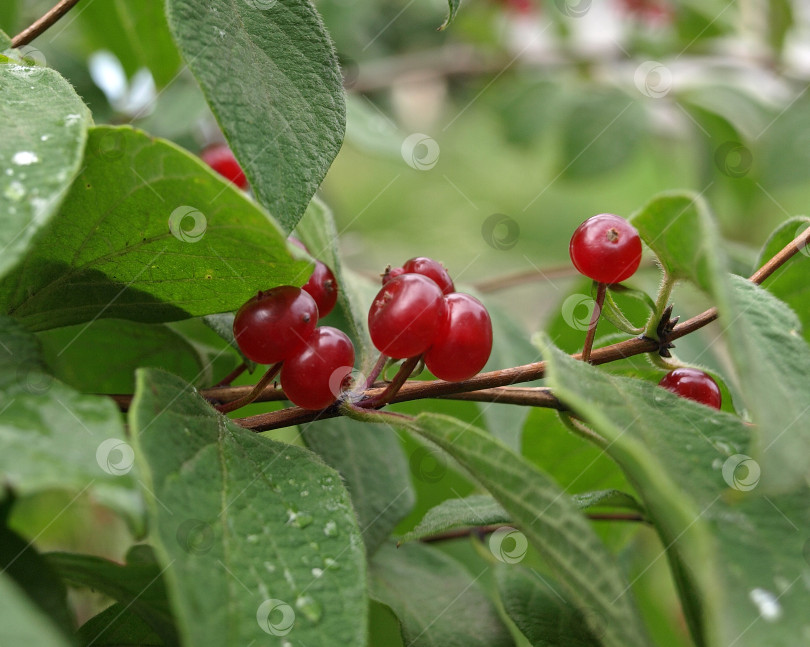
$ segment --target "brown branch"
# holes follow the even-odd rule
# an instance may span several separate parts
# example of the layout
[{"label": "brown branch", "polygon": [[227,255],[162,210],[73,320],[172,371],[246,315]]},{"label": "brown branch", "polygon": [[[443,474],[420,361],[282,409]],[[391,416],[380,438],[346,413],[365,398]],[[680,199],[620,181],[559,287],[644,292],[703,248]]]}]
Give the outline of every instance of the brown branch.
[{"label": "brown branch", "polygon": [[54,24],[79,2],[79,0],[61,0],[45,14],[40,18],[13,38],[11,44],[13,48],[17,48],[26,45],[42,34]]}]

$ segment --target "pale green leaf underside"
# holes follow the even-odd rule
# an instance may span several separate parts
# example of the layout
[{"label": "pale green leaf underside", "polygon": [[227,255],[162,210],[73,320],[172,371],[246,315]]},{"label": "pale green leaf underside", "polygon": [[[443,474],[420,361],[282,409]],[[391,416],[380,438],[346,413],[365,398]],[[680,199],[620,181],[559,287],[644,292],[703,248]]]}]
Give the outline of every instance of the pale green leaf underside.
[{"label": "pale green leaf underside", "polygon": [[10,63],[0,65],[0,153],[0,276],[5,275],[25,254],[34,236],[56,212],[81,164],[88,128],[92,122],[90,112],[67,81],[53,70],[42,67],[28,67]]},{"label": "pale green leaf underside", "polygon": [[112,401],[104,397],[81,394],[47,374],[41,366],[36,339],[7,317],[0,317],[0,463],[0,480],[18,494],[27,495],[49,490],[65,490],[90,496],[125,515],[137,529],[141,524],[142,505],[132,468],[131,450],[127,442],[120,413]]},{"label": "pale green leaf underside", "polygon": [[647,639],[641,625],[629,587],[614,560],[582,515],[553,481],[538,469],[481,430],[449,417],[424,413],[418,417],[412,430],[442,448],[479,481],[505,509],[530,543],[548,563],[572,601],[596,623],[606,626],[604,642],[610,646],[648,645]]},{"label": "pale green leaf underside", "polygon": [[[802,529],[810,526],[810,491],[806,487],[786,496],[764,496],[756,479],[755,465],[746,461],[744,454],[750,430],[737,418],[678,397],[648,382],[616,376],[576,361],[544,341],[541,346],[549,365],[548,378],[557,395],[608,440],[607,452],[621,465],[641,496],[671,558],[682,564],[684,595],[701,606],[686,610],[705,645],[712,647],[773,645],[780,647],[800,644],[810,628],[805,611],[810,601],[810,566],[802,554],[807,537]],[[777,597],[778,619],[768,614],[774,608],[761,601]]]},{"label": "pale green leaf underside", "polygon": [[[338,474],[307,450],[266,439],[241,428],[215,412],[186,382],[159,370],[140,370],[137,375],[137,392],[130,413],[130,425],[137,438],[136,455],[154,497],[151,507],[154,542],[167,568],[165,575],[183,641],[200,647],[233,644],[281,644],[281,639],[267,633],[289,628],[287,641],[312,646],[341,644],[362,646],[365,642],[367,608],[364,552],[348,494]],[[281,623],[294,620],[291,628]]]},{"label": "pale green leaf underside", "polygon": [[154,139],[132,128],[99,127],[91,130],[83,170],[72,187],[60,211],[42,231],[22,263],[0,283],[0,307],[35,330],[80,323],[102,317],[158,322],[234,310],[259,290],[282,284],[304,284],[310,267],[305,261],[294,261],[287,249],[283,233],[262,209],[194,157],[169,142]]},{"label": "pale green leaf underside", "polygon": [[459,563],[435,548],[417,544],[410,544],[397,549],[389,544],[382,546],[371,562],[370,596],[375,600],[390,607],[399,620],[404,643],[411,647],[511,647],[513,643],[511,636],[498,615],[493,604],[476,583],[476,579]]},{"label": "pale green leaf underside", "polygon": [[230,144],[241,164],[259,201],[277,218],[287,232],[291,231],[303,214],[341,145],[345,128],[345,105],[341,75],[333,47],[320,17],[311,3],[301,0],[210,0],[202,5],[194,0],[167,0],[169,24],[181,53],[197,79]]},{"label": "pale green leaf underside", "polygon": [[67,637],[60,633],[49,617],[33,604],[7,574],[0,573],[0,623],[4,643],[10,645],[35,645],[39,647],[73,647],[74,643]]}]

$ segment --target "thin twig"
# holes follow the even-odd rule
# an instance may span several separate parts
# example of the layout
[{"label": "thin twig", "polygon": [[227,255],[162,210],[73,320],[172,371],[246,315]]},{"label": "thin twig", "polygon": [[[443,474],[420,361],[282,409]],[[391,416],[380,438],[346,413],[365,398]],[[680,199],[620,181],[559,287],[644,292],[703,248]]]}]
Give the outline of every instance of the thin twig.
[{"label": "thin twig", "polygon": [[79,2],[79,0],[62,0],[40,18],[13,38],[11,44],[13,48],[17,48],[26,45],[42,34],[54,24]]},{"label": "thin twig", "polygon": [[282,366],[282,362],[277,362],[269,367],[263,376],[255,386],[246,395],[241,398],[222,404],[215,406],[220,413],[228,413],[254,402],[280,371]]},{"label": "thin twig", "polygon": [[581,352],[582,361],[589,362],[596,330],[606,296],[607,284],[599,282],[597,286],[597,295],[594,303],[594,307],[587,331],[582,353]]},{"label": "thin twig", "polygon": [[215,385],[215,387],[223,387],[230,386],[233,381],[241,375],[247,370],[247,364],[243,362],[238,366]]}]

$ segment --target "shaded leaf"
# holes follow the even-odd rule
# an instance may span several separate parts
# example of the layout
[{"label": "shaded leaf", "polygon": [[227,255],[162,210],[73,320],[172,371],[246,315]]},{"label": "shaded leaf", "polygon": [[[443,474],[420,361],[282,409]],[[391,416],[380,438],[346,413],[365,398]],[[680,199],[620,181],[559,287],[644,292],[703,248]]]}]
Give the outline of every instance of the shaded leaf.
[{"label": "shaded leaf", "polygon": [[39,647],[70,647],[76,644],[71,639],[61,633],[51,619],[44,613],[21,591],[7,574],[0,572],[0,624],[3,628],[3,639],[10,645],[35,645]]},{"label": "shaded leaf", "polygon": [[152,628],[128,606],[116,603],[85,622],[77,632],[77,637],[81,644],[103,647],[161,647],[166,644]]}]

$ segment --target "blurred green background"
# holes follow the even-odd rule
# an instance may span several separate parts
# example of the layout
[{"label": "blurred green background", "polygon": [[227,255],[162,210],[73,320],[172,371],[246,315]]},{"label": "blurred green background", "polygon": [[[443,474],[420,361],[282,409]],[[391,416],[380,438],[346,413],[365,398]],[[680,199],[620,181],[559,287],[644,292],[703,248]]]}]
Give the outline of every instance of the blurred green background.
[{"label": "blurred green background", "polygon": [[[733,271],[750,273],[759,248],[780,221],[805,212],[810,190],[810,6],[798,0],[686,0],[465,0],[454,23],[438,32],[448,7],[440,0],[320,0],[316,3],[335,42],[347,88],[348,120],[346,140],[320,191],[335,213],[344,265],[369,279],[415,255],[442,259],[459,285],[480,289],[499,316],[516,321],[489,368],[537,359],[527,340],[533,331],[546,327],[564,349],[576,351],[582,334],[561,318],[560,307],[571,294],[589,294],[589,288],[571,270],[566,251],[570,234],[581,221],[601,211],[628,216],[661,190],[690,189],[706,197],[717,216]],[[222,138],[194,80],[182,65],[166,28],[161,1],[85,1],[24,52],[63,73],[92,108],[97,123],[129,123],[197,151]],[[496,407],[482,415],[489,428],[517,446],[573,492],[609,486],[629,488],[616,467],[563,428],[552,411],[502,411]],[[689,645],[657,538],[650,530],[602,525],[600,531],[622,556],[659,645]],[[90,505],[50,525],[39,540],[44,545],[121,557],[129,540],[125,529]],[[399,527],[406,531],[436,502],[473,491],[471,485],[451,471],[437,483],[413,478],[419,496],[416,509]],[[13,35],[51,7],[50,0],[3,0],[0,4],[0,28]],[[707,355],[704,339],[697,335],[678,343],[680,356],[723,372],[723,348],[715,344]],[[65,503],[56,495],[37,501],[16,523],[34,533]],[[196,321],[173,326],[199,354],[222,343]],[[481,424],[482,410],[472,403],[403,404],[407,412],[426,406]],[[375,644],[396,644],[393,618],[376,606],[371,620]],[[460,540],[443,546],[476,573],[482,566],[474,541]],[[677,313],[688,316],[708,305],[697,294],[676,291]],[[631,282],[652,293],[659,276],[650,262]],[[516,274],[528,274],[515,285],[494,290],[488,282]],[[214,368],[219,378],[239,362],[235,354]],[[105,529],[88,546],[83,523]],[[196,375],[197,364],[186,367],[180,357],[171,370]],[[276,436],[299,442],[295,432],[288,431]],[[615,370],[648,371],[633,363]],[[214,375],[205,375],[199,384],[213,384]],[[267,410],[267,405],[256,405],[246,413]],[[406,451],[413,457],[415,445],[406,441]],[[118,384],[94,389],[120,391]],[[97,602],[80,599],[89,611]],[[616,331],[600,325],[600,336]],[[98,322],[98,339],[108,334]]]}]

